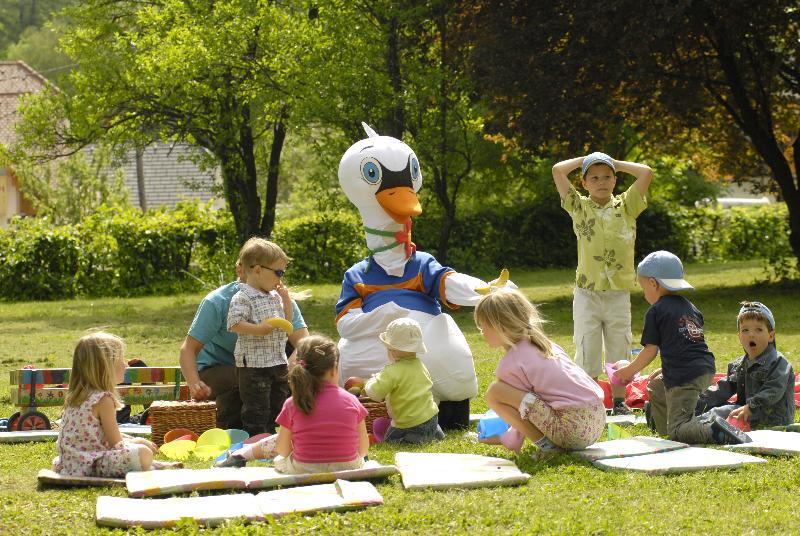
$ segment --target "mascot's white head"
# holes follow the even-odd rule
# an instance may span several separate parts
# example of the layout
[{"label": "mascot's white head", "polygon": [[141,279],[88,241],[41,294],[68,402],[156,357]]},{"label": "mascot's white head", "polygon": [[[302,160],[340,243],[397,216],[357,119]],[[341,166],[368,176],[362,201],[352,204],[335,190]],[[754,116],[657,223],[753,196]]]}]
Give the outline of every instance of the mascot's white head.
[{"label": "mascot's white head", "polygon": [[361,123],[369,137],[352,145],[345,153],[340,162],[338,173],[339,181],[347,197],[359,210],[366,225],[380,226],[382,220],[390,219],[399,224],[406,223],[411,217],[421,214],[422,210],[417,195],[422,183],[422,174],[417,157],[410,147],[398,139],[387,136],[380,136],[367,125]]}]

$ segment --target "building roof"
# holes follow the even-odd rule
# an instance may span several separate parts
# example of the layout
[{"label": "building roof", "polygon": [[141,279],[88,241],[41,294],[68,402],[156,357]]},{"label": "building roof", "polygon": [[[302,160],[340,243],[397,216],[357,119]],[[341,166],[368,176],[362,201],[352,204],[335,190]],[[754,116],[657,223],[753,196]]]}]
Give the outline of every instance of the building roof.
[{"label": "building roof", "polygon": [[[190,158],[202,156],[202,149],[186,144],[174,144],[156,143],[147,147],[143,153],[143,169],[145,184],[146,203],[148,208],[155,208],[161,206],[173,206],[179,201],[190,199],[197,199],[204,202],[216,197],[214,187],[218,179],[218,169],[204,170]],[[121,167],[124,174],[124,181],[129,193],[129,200],[133,206],[140,207],[140,199],[138,186],[135,150],[131,150],[126,155]],[[91,148],[86,150],[91,154]]]},{"label": "building roof", "polygon": [[[147,147],[143,154],[143,167],[144,171],[146,202],[149,209],[164,205],[173,206],[179,201],[189,199],[198,199],[205,202],[214,197],[213,189],[218,176],[217,170],[202,170],[190,157],[197,156],[201,149],[185,144],[170,145],[159,143]],[[125,174],[125,183],[130,193],[130,201],[135,206],[140,206],[135,157],[135,151],[128,153],[128,162],[122,167]]]},{"label": "building roof", "polygon": [[0,143],[7,145],[13,143],[16,137],[14,130],[14,126],[18,119],[19,98],[23,95],[38,92],[44,89],[49,83],[43,77],[22,61],[2,61],[0,65]]}]

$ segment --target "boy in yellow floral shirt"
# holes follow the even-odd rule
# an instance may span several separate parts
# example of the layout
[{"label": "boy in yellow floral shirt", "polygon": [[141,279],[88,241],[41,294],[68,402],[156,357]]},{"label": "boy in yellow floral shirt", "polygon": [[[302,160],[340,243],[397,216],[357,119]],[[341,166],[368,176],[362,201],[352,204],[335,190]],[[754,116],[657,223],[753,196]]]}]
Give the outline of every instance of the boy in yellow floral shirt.
[{"label": "boy in yellow floral shirt", "polygon": [[[574,158],[557,163],[552,170],[554,180],[561,199],[561,206],[571,215],[578,248],[578,262],[573,304],[574,340],[576,347],[575,361],[596,381],[603,369],[603,350],[607,363],[627,359],[632,339],[631,328],[630,291],[635,287],[634,250],[636,231],[636,219],[647,206],[646,194],[652,179],[652,170],[644,164],[615,160],[603,153],[596,152],[583,157]],[[632,174],[636,179],[632,186],[620,195],[613,195],[617,171]],[[614,414],[629,414],[630,410],[624,403],[625,387],[613,385]],[[581,168],[581,184],[589,195],[585,196],[579,194],[568,178],[569,172]]]}]

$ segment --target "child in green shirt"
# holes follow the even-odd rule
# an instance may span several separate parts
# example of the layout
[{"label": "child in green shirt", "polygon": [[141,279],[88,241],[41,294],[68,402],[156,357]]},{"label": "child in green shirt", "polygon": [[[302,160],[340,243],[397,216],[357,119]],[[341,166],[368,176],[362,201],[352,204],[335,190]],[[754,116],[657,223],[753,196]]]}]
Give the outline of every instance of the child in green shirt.
[{"label": "child in green shirt", "polygon": [[[636,284],[634,265],[634,248],[636,233],[636,219],[647,206],[646,194],[652,179],[652,170],[644,164],[615,160],[603,153],[596,152],[583,157],[574,158],[557,163],[552,170],[554,181],[561,198],[561,206],[570,214],[577,239],[578,257],[573,306],[575,360],[595,381],[603,370],[603,352],[607,362],[616,362],[628,358],[632,339],[630,304],[630,292]],[[630,409],[624,404],[625,386],[612,385],[614,404],[614,414],[630,414]],[[617,171],[629,173],[637,179],[623,194],[613,195]],[[569,173],[581,167],[581,183],[589,195],[585,196],[579,194],[568,178]]]},{"label": "child in green shirt", "polygon": [[393,321],[388,325],[386,331],[379,335],[379,339],[387,347],[390,363],[368,380],[365,386],[365,392],[372,400],[381,401],[386,399],[388,412],[392,419],[382,441],[392,442],[420,444],[444,438],[444,434],[438,423],[438,408],[431,393],[432,381],[428,371],[416,354],[426,352],[419,323],[409,318],[401,318]]}]

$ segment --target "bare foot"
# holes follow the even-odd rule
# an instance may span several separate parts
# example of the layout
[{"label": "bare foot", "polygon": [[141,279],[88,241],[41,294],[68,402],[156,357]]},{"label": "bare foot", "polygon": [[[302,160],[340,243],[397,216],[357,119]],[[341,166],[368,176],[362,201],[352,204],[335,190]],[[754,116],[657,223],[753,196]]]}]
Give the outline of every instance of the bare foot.
[{"label": "bare foot", "polygon": [[502,444],[500,438],[501,437],[497,435],[493,435],[486,438],[482,438],[478,437],[478,442],[480,442],[486,444],[494,445],[498,445]]},{"label": "bare foot", "polygon": [[164,461],[158,461],[154,460],[151,465],[151,470],[172,469],[179,469],[184,467],[183,463],[179,461],[174,461],[170,462]]}]

